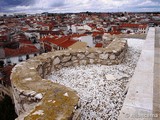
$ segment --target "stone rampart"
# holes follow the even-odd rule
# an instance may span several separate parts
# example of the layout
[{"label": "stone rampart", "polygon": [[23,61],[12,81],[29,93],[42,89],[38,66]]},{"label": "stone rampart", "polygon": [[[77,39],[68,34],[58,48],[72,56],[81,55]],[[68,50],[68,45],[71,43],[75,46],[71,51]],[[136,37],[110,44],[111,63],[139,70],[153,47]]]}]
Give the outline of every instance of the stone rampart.
[{"label": "stone rampart", "polygon": [[74,118],[78,120],[79,116],[76,110],[80,105],[79,96],[77,96],[77,92],[60,84],[54,83],[49,80],[44,79],[52,72],[56,71],[64,67],[83,65],[91,64],[95,64],[112,65],[121,63],[125,55],[127,48],[127,41],[123,40],[115,39],[111,43],[107,48],[88,48],[81,50],[72,50],[58,51],[46,53],[43,54],[30,59],[15,66],[12,71],[11,77],[13,93],[16,111],[19,117],[17,119],[33,120],[37,119],[50,120],[62,119],[66,120]]}]

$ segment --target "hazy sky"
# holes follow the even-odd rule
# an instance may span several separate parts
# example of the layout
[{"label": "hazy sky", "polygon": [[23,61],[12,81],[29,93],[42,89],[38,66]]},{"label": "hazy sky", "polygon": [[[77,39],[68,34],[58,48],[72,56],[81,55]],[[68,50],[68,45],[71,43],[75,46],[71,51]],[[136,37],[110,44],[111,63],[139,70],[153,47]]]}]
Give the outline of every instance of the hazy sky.
[{"label": "hazy sky", "polygon": [[160,0],[0,0],[0,13],[4,13],[21,12],[32,13],[51,12],[56,12],[60,13],[71,12],[84,12],[88,11],[97,12],[108,12],[127,11],[133,11],[137,12],[146,11],[150,12],[155,11],[160,11]]}]

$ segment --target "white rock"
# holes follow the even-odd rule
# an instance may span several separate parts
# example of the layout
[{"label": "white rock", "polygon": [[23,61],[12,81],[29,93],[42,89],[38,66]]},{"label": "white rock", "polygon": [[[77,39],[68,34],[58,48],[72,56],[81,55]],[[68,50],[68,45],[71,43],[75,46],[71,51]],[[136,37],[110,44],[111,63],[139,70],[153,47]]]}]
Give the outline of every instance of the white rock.
[{"label": "white rock", "polygon": [[82,59],[86,56],[83,54],[79,54],[76,56],[80,59]]},{"label": "white rock", "polygon": [[44,111],[42,110],[37,110],[39,111],[35,111],[32,115],[43,115],[44,113]]},{"label": "white rock", "polygon": [[28,68],[32,70],[36,68],[33,67]]},{"label": "white rock", "polygon": [[31,78],[25,78],[25,81],[31,81],[33,79]]},{"label": "white rock", "polygon": [[86,56],[89,58],[95,58],[95,54],[94,53],[92,53]]},{"label": "white rock", "polygon": [[71,59],[72,61],[77,59],[74,55]]},{"label": "white rock", "polygon": [[24,90],[26,91],[23,91],[23,94],[27,96],[31,95],[35,93],[35,91],[28,90]]},{"label": "white rock", "polygon": [[105,79],[110,80],[115,80],[117,79],[113,76],[115,75],[109,74],[108,74],[104,76],[107,78]]},{"label": "white rock", "polygon": [[86,60],[82,60],[78,63],[80,63],[80,65],[86,65],[87,63],[87,61]]},{"label": "white rock", "polygon": [[44,96],[40,93],[39,93],[35,95],[35,98],[40,99],[44,98],[42,97]]},{"label": "white rock", "polygon": [[118,51],[114,50],[111,52],[115,53]]},{"label": "white rock", "polygon": [[99,57],[101,59],[106,59],[104,60],[108,59],[108,54],[100,54]]},{"label": "white rock", "polygon": [[109,58],[112,60],[114,60],[116,58],[114,54],[112,54],[112,56],[111,54]]},{"label": "white rock", "polygon": [[68,93],[66,93],[62,95],[64,95],[64,96],[68,97]]},{"label": "white rock", "polygon": [[32,96],[36,94],[36,93],[37,92],[33,91],[31,92],[30,93],[31,97]]},{"label": "white rock", "polygon": [[60,63],[60,59],[57,57],[56,57],[53,62],[54,65],[56,65]]},{"label": "white rock", "polygon": [[52,100],[48,100],[48,102],[52,102]]},{"label": "white rock", "polygon": [[71,58],[71,56],[67,56],[67,57],[62,58],[61,62],[66,62],[70,60]]},{"label": "white rock", "polygon": [[94,63],[94,59],[90,59],[90,63],[93,64]]}]

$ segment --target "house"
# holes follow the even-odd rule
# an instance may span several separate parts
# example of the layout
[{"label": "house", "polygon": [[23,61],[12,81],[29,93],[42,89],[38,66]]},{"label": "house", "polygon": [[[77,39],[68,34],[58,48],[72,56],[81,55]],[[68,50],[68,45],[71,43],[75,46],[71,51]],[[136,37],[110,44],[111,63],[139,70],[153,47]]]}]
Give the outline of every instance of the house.
[{"label": "house", "polygon": [[13,65],[28,59],[38,55],[40,54],[39,50],[33,45],[23,45],[25,46],[21,46],[21,47],[17,49],[5,48],[4,47],[5,59],[3,59],[4,64],[7,65]]},{"label": "house", "polygon": [[70,38],[67,36],[63,36],[59,38],[60,37],[52,36],[47,36],[45,37],[40,39],[42,48],[45,49],[45,45],[46,46],[50,47],[49,46],[51,47],[51,50],[61,50],[62,49],[59,45],[64,42],[68,40]]},{"label": "house", "polygon": [[85,34],[73,34],[72,37],[73,39],[81,42],[86,42],[88,47],[94,47],[95,45],[93,41],[93,38],[92,34],[87,34],[89,35]]},{"label": "house", "polygon": [[92,36],[93,38],[93,43],[95,44],[103,42],[102,41],[102,37],[104,33],[102,32],[93,32]]},{"label": "house", "polygon": [[141,33],[146,34],[148,31],[148,25],[138,24],[132,24],[124,23],[126,24],[121,24],[119,27],[120,31],[123,33]]},{"label": "house", "polygon": [[83,35],[73,34],[69,36],[60,36],[62,37],[55,36],[47,36],[45,37],[40,40],[41,42],[41,44],[43,48],[44,49],[48,51],[60,50],[64,50],[69,48],[72,49],[76,49],[76,47],[79,48],[84,48],[88,45],[86,44],[88,43],[81,41],[79,37],[84,37]]},{"label": "house", "polygon": [[86,24],[82,25],[84,24],[80,25],[74,25],[68,26],[68,30],[70,30],[71,28],[72,32],[73,33],[77,33],[82,34],[86,32],[87,31],[92,31],[92,28],[88,25]]}]

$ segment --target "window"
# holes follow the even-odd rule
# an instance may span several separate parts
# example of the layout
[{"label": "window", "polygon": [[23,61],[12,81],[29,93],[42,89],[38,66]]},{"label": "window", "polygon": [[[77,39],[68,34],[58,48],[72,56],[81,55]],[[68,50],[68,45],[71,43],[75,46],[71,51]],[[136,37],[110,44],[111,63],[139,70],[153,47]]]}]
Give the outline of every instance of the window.
[{"label": "window", "polygon": [[26,60],[29,59],[29,55],[26,55]]},{"label": "window", "polygon": [[24,59],[20,56],[19,58],[19,62],[22,62],[23,60]]},{"label": "window", "polygon": [[10,57],[9,59],[8,57],[6,61],[9,65],[11,62]]}]

